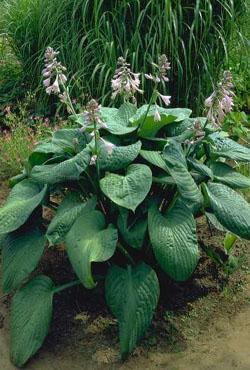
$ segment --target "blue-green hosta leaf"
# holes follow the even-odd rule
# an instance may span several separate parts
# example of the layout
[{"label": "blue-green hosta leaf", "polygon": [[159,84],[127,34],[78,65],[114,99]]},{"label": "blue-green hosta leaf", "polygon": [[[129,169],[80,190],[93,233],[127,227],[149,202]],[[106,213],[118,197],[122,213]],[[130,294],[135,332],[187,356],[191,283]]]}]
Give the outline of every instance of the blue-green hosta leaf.
[{"label": "blue-green hosta leaf", "polygon": [[22,173],[15,176],[9,179],[9,186],[12,188],[20,182],[27,178],[27,174],[25,170]]},{"label": "blue-green hosta leaf", "polygon": [[139,153],[141,148],[141,143],[139,140],[137,143],[126,146],[115,146],[111,154],[110,153],[109,155],[104,145],[101,148],[100,153],[98,158],[100,169],[110,171],[114,171],[119,170],[125,168],[135,160]]},{"label": "blue-green hosta leaf", "polygon": [[[51,140],[42,141],[38,144],[34,150],[34,153],[55,154],[62,154],[69,149],[74,152],[76,148],[74,141],[77,140],[78,146],[82,149],[84,149],[86,145],[86,135],[81,134],[78,128],[72,129],[65,129],[67,128],[56,131],[52,135]],[[31,158],[33,154],[32,152]]]},{"label": "blue-green hosta leaf", "polygon": [[67,252],[71,263],[76,274],[84,286],[89,289],[94,288],[96,284],[92,276],[91,265],[94,262],[102,262],[106,261],[112,257],[115,251],[118,238],[117,230],[110,224],[107,229],[106,226],[104,215],[98,211],[87,212],[84,210],[82,214],[77,219],[72,227],[66,237],[66,242]]},{"label": "blue-green hosta leaf", "polygon": [[197,240],[195,220],[190,210],[181,202],[177,202],[172,209],[169,210],[165,216],[160,213],[157,207],[152,207],[149,212],[149,217],[148,221],[150,238],[155,256],[162,269],[173,279],[179,281],[184,281],[188,279],[195,269],[199,259],[199,254]]},{"label": "blue-green hosta leaf", "polygon": [[92,198],[86,202],[83,203],[80,197],[79,193],[69,193],[64,199],[58,208],[56,214],[52,220],[47,230],[46,236],[51,246],[52,245],[58,244],[64,241],[66,235],[72,226],[76,219],[80,214],[83,210],[90,211],[95,209],[96,203],[96,198]]},{"label": "blue-green hosta leaf", "polygon": [[125,106],[121,106],[119,109],[113,108],[103,107],[100,109],[101,113],[101,118],[103,122],[107,125],[107,130],[111,133],[115,135],[124,135],[133,132],[138,128],[129,126],[129,118],[135,113],[136,109],[133,105],[133,109],[130,104],[130,107]]},{"label": "blue-green hosta leaf", "polygon": [[214,162],[211,164],[211,168],[214,174],[214,178],[216,182],[220,182],[233,188],[246,188],[250,187],[250,178],[245,176],[238,172],[229,165],[225,163],[219,162]]},{"label": "blue-green hosta leaf", "polygon": [[121,358],[125,359],[130,352],[131,353],[149,326],[151,322],[158,302],[160,290],[157,276],[154,270],[149,266],[144,263],[142,263],[134,267],[129,266],[125,269],[115,266],[111,267],[107,276],[105,284],[106,300],[109,307],[114,316],[118,319]]},{"label": "blue-green hosta leaf", "polygon": [[38,227],[36,227],[29,230],[25,229],[18,230],[12,233],[8,234],[4,241],[2,251],[3,282],[3,292],[8,293],[19,286],[22,281],[28,277],[31,272],[35,269],[43,253],[46,242],[45,236]]},{"label": "blue-green hosta leaf", "polygon": [[250,162],[250,148],[245,147],[229,138],[223,137],[222,134],[214,133],[209,136],[209,140],[211,143],[211,153],[212,157],[216,159],[216,158],[221,157],[226,158],[232,160],[247,162]]},{"label": "blue-green hosta leaf", "polygon": [[192,168],[200,174],[213,180],[213,171],[207,166],[203,163],[197,161],[193,159],[189,158],[188,161],[188,162],[191,167]]},{"label": "blue-green hosta leaf", "polygon": [[167,126],[166,127],[165,131],[167,135],[168,136],[173,137],[181,135],[185,132],[190,131],[191,133],[195,123],[198,122],[200,123],[202,127],[204,126],[207,120],[207,118],[202,117],[199,117],[195,118],[186,118],[181,122],[174,122]]},{"label": "blue-green hosta leaf", "polygon": [[[63,149],[64,151],[69,148],[70,148],[74,151],[77,145],[78,146],[83,150],[87,144],[86,139],[87,138],[88,140],[88,135],[86,138],[86,134],[81,133],[78,128],[65,128],[54,132],[52,136],[52,143]],[[78,143],[76,146],[76,141]]]},{"label": "blue-green hosta leaf", "polygon": [[117,223],[119,230],[127,244],[133,248],[138,249],[142,247],[144,241],[147,228],[147,219],[143,218],[135,217],[134,215],[133,223],[129,224],[128,225],[129,212],[127,209],[121,208]]},{"label": "blue-green hosta leaf", "polygon": [[168,172],[168,169],[164,160],[162,156],[162,153],[158,151],[145,150],[141,150],[140,153],[141,156],[148,162],[154,165],[155,166],[160,168]]},{"label": "blue-green hosta leaf", "polygon": [[32,279],[29,283],[24,286],[14,295],[11,306],[10,323],[11,346],[10,355],[13,364],[19,367],[23,366],[37,351],[41,346],[48,333],[52,316],[52,306],[54,285],[50,278],[43,275],[41,275]]},{"label": "blue-green hosta leaf", "polygon": [[134,212],[137,207],[146,197],[150,190],[152,183],[152,173],[149,167],[145,165],[141,164],[132,164],[127,168],[127,172],[125,176],[123,176],[111,173],[107,175],[100,181],[100,185],[101,189],[105,195],[115,203],[125,208],[130,209]]},{"label": "blue-green hosta leaf", "polygon": [[32,169],[31,176],[32,178],[40,183],[47,184],[53,184],[61,182],[69,181],[78,180],[81,173],[86,169],[90,162],[91,154],[90,149],[86,148],[72,158],[64,161],[58,164],[54,164],[46,165],[36,166]]},{"label": "blue-green hosta leaf", "polygon": [[140,126],[138,133],[140,137],[147,138],[154,137],[161,128],[173,122],[178,122],[190,116],[191,110],[184,108],[176,108],[172,109],[158,108],[161,116],[161,121],[155,121],[154,118],[155,112],[155,108],[156,107],[152,106],[147,114],[148,105],[144,105],[139,108],[134,116],[130,120],[131,124],[136,127]]},{"label": "blue-green hosta leaf", "polygon": [[205,214],[208,220],[216,229],[220,231],[225,232],[227,231],[225,227],[221,225],[221,224],[213,213],[209,212],[205,212]]},{"label": "blue-green hosta leaf", "polygon": [[164,185],[175,185],[175,181],[174,180],[171,176],[165,175],[160,175],[156,177],[153,177],[153,182],[158,183]]},{"label": "blue-green hosta leaf", "polygon": [[42,189],[39,185],[27,179],[25,179],[13,187],[13,188],[8,197],[4,207],[0,211],[0,234],[3,234],[11,232],[17,229],[24,224],[29,217],[35,209],[43,200],[47,191],[47,187],[45,185]]},{"label": "blue-green hosta leaf", "polygon": [[191,208],[200,206],[203,200],[201,193],[199,189],[187,168],[187,165],[184,153],[180,144],[173,141],[169,141],[169,144],[165,146],[163,153],[163,157],[169,173],[173,178],[176,185],[181,196],[187,205],[191,207]]},{"label": "blue-green hosta leaf", "polygon": [[206,187],[208,198],[209,196],[210,205],[216,217],[221,224],[223,226],[228,230],[236,235],[245,239],[250,240],[250,206],[248,202],[237,193],[237,192],[223,184],[215,183],[208,183]]}]

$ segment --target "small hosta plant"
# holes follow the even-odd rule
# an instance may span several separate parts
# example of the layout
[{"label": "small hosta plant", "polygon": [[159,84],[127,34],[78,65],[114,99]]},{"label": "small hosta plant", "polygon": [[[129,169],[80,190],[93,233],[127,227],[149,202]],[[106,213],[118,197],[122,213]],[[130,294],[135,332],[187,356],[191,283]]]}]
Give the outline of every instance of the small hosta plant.
[{"label": "small hosta plant", "polygon": [[[105,279],[104,287],[107,305],[118,321],[121,358],[125,359],[133,350],[151,323],[160,295],[159,273],[160,269],[175,281],[183,281],[190,278],[199,260],[199,249],[196,230],[196,218],[205,215],[215,226],[240,238],[250,239],[250,205],[238,194],[237,189],[249,187],[250,179],[235,171],[234,163],[250,161],[250,150],[227,137],[218,124],[220,119],[232,104],[230,77],[227,73],[218,91],[206,101],[208,117],[192,118],[190,108],[167,108],[170,102],[170,96],[164,94],[169,66],[166,56],[161,56],[150,74],[146,76],[154,85],[152,97],[148,105],[136,107],[136,93],[142,94],[140,87],[140,75],[132,72],[128,63],[121,57],[112,85],[114,100],[122,102],[119,108],[101,107],[95,100],[91,100],[82,114],[76,114],[68,92],[66,70],[57,60],[57,53],[50,47],[46,53],[46,67],[43,71],[47,93],[56,94],[67,107],[70,117],[75,123],[75,128],[65,128],[54,132],[50,140],[39,143],[29,158],[22,174],[12,180],[13,187],[5,205],[0,212],[0,226],[3,273],[3,292],[14,293],[11,306],[11,359],[15,365],[22,366],[41,346],[48,333],[53,314],[53,297],[60,291],[76,284],[81,284],[87,289],[94,289],[101,279]],[[46,249],[63,243],[77,279],[62,286],[56,286],[49,277],[33,273]],[[45,207],[53,208],[54,216],[51,221],[43,218]]]}]

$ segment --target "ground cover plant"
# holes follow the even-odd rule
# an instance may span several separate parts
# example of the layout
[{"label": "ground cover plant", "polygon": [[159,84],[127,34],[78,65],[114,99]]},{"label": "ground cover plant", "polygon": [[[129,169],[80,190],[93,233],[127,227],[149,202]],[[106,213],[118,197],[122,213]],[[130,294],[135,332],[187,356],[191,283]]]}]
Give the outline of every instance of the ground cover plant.
[{"label": "ground cover plant", "polygon": [[[60,49],[62,60],[68,68],[73,94],[86,103],[92,94],[101,98],[101,103],[106,106],[110,104],[110,90],[108,85],[115,68],[117,58],[121,55],[127,55],[133,69],[147,71],[148,64],[154,60],[154,56],[166,52],[172,65],[169,88],[173,97],[171,106],[190,106],[195,112],[200,112],[204,98],[217,79],[223,65],[228,65],[228,42],[233,31],[238,35],[240,15],[245,12],[246,0],[229,1],[225,0],[216,1],[206,0],[199,1],[181,0],[170,1],[160,0],[125,0],[121,1],[99,0],[4,0],[2,7],[4,16],[2,27],[7,36],[16,58],[23,70],[23,82],[38,91],[38,100],[47,101],[40,87],[43,52],[48,44]],[[152,86],[142,77],[142,83],[146,93],[140,98],[147,102],[152,92]]]},{"label": "ground cover plant", "polygon": [[[176,281],[186,281],[193,273],[199,260],[199,249],[196,230],[196,219],[204,214],[214,226],[227,232],[225,243],[225,268],[229,269],[234,261],[230,256],[236,237],[250,240],[250,206],[236,191],[250,186],[250,180],[233,169],[236,162],[246,163],[250,161],[250,149],[229,138],[220,126],[225,116],[232,108],[234,95],[231,75],[227,70],[213,92],[205,102],[208,116],[192,118],[189,108],[168,108],[172,97],[163,94],[171,65],[165,55],[160,56],[145,77],[152,86],[152,94],[148,104],[140,106],[136,105],[136,98],[142,94],[139,72],[134,74],[124,58],[119,58],[112,84],[112,99],[120,99],[120,108],[101,107],[94,98],[90,100],[83,113],[76,113],[70,97],[66,69],[58,60],[58,53],[49,47],[46,52],[43,74],[44,84],[47,94],[57,96],[66,107],[75,126],[70,128],[64,128],[53,133],[51,139],[40,142],[29,156],[22,173],[11,181],[12,189],[5,205],[0,211],[0,226],[3,272],[3,292],[13,294],[11,309],[11,359],[16,366],[23,366],[41,346],[49,330],[52,317],[54,294],[80,283],[87,289],[94,289],[99,282],[104,280],[105,292],[107,305],[118,321],[121,358],[125,359],[133,350],[149,326],[160,296],[160,270]],[[52,248],[63,243],[77,279],[57,287],[49,277],[33,273],[46,248]],[[50,208],[54,216],[50,221],[45,216],[45,211]]]},{"label": "ground cover plant", "polygon": [[37,142],[50,136],[52,132],[63,126],[63,122],[57,118],[55,122],[50,122],[50,118],[32,114],[31,107],[32,96],[26,96],[25,100],[15,105],[6,105],[5,104],[0,116],[0,179],[7,179],[20,173]]}]

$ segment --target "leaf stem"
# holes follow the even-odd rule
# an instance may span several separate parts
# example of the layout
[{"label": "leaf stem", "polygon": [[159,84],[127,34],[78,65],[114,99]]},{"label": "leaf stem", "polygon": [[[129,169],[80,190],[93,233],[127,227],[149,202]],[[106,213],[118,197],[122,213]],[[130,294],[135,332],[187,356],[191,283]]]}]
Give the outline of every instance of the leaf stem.
[{"label": "leaf stem", "polygon": [[58,293],[64,290],[80,284],[81,284],[81,281],[79,280],[75,280],[70,282],[57,287],[55,287],[54,292],[54,293]]},{"label": "leaf stem", "polygon": [[96,162],[97,173],[98,179],[98,183],[99,185],[100,177],[100,170],[98,156],[98,140],[99,138],[97,134],[97,125],[95,120],[94,122],[94,127],[95,143],[95,153],[97,157]]},{"label": "leaf stem", "polygon": [[153,103],[155,103],[157,96],[157,83],[155,86],[149,102],[146,113],[145,114],[143,121],[140,128],[142,131],[142,127],[143,128],[148,114]]},{"label": "leaf stem", "polygon": [[117,246],[121,253],[130,261],[133,266],[135,265],[135,261],[134,260],[127,251],[122,245],[118,243],[118,245]]}]

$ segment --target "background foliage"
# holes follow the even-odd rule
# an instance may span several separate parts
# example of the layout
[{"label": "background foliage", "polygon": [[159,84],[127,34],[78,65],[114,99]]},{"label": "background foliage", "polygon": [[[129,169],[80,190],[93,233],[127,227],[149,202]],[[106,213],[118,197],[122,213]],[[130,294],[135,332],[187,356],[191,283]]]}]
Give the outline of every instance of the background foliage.
[{"label": "background foliage", "polygon": [[[48,44],[60,50],[63,63],[67,65],[72,81],[74,95],[79,97],[85,92],[84,101],[91,95],[102,99],[103,105],[110,101],[110,80],[116,65],[118,56],[127,54],[134,70],[139,71],[146,71],[150,62],[163,52],[167,53],[173,67],[171,72],[169,89],[174,98],[173,105],[188,106],[198,112],[205,96],[211,91],[211,86],[216,80],[223,64],[228,64],[228,41],[233,30],[238,33],[238,21],[240,13],[244,11],[247,1],[209,0],[194,1],[180,0],[170,1],[164,0],[111,0],[52,0],[3,0],[5,21],[3,28],[7,34],[16,57],[23,69],[23,81],[39,91],[40,100],[46,99],[40,88],[42,61],[44,50]],[[144,86],[147,92],[146,99],[151,95],[150,86]]]}]

